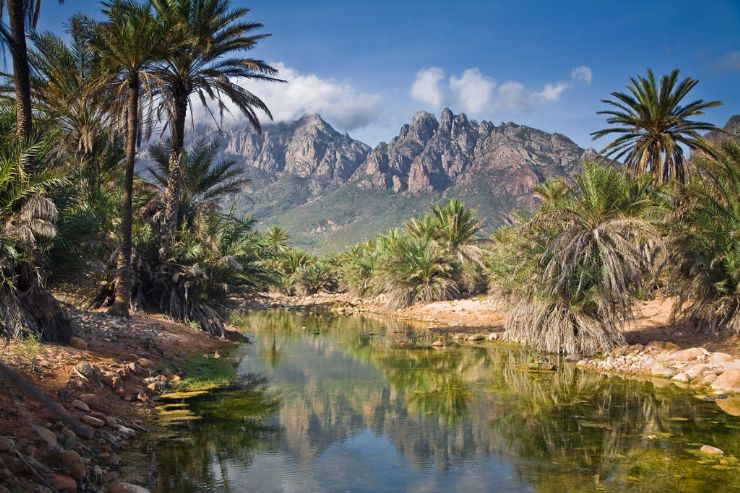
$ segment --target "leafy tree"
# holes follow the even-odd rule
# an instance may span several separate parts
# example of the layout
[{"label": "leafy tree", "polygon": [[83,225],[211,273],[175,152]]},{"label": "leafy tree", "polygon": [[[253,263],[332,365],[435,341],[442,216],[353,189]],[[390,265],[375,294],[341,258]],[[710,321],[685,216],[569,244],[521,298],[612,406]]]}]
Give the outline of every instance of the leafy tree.
[{"label": "leafy tree", "polygon": [[630,83],[626,86],[627,92],[611,92],[612,99],[606,99],[602,101],[614,108],[597,112],[608,116],[607,122],[611,127],[591,133],[594,139],[616,134],[617,138],[606,146],[602,151],[606,156],[624,160],[628,169],[637,174],[652,174],[653,184],[661,184],[671,179],[684,183],[689,175],[689,171],[682,144],[693,151],[712,152],[710,148],[699,133],[700,131],[715,130],[715,125],[690,119],[703,114],[704,110],[721,105],[720,101],[708,101],[698,100],[688,103],[682,102],[699,81],[690,77],[679,81],[679,69],[674,69],[669,75],[661,77],[659,86],[652,71],[648,69],[646,77],[639,76],[630,78]]},{"label": "leafy tree", "polygon": [[163,81],[162,92],[164,107],[169,121],[170,133],[170,158],[165,216],[165,232],[170,236],[177,230],[177,212],[179,208],[181,177],[179,173],[181,157],[184,145],[184,133],[190,96],[196,93],[203,106],[208,107],[209,101],[215,101],[221,114],[227,110],[226,102],[231,102],[258,130],[260,126],[256,110],[261,110],[271,118],[271,113],[265,104],[256,96],[239,84],[239,80],[262,80],[275,81],[276,70],[261,60],[239,56],[235,53],[253,49],[259,41],[270,34],[251,34],[264,26],[260,23],[243,21],[249,10],[244,8],[230,8],[229,0],[153,0],[154,9],[168,30],[182,37],[183,43],[177,51],[169,55],[158,71],[158,77]]}]

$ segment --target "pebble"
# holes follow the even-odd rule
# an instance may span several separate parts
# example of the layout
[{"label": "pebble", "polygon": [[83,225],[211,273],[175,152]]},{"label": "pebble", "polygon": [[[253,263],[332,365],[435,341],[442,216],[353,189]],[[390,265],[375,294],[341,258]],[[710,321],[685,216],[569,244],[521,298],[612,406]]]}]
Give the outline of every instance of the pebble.
[{"label": "pebble", "polygon": [[103,426],[104,422],[101,420],[95,417],[88,415],[84,415],[81,419],[83,422],[91,426],[98,428]]},{"label": "pebble", "polygon": [[712,455],[724,455],[724,451],[716,447],[715,447],[708,445],[702,445],[702,447],[698,450],[702,453]]},{"label": "pebble", "polygon": [[149,490],[143,487],[130,483],[119,481],[111,485],[107,488],[108,493],[149,493]]},{"label": "pebble", "polygon": [[48,447],[53,448],[57,448],[58,444],[56,435],[50,430],[46,428],[39,426],[34,425],[32,428],[37,434],[42,441],[46,443]]},{"label": "pebble", "polygon": [[56,490],[62,493],[76,493],[77,489],[77,483],[72,477],[60,474],[54,474],[52,477],[52,484]]},{"label": "pebble", "polygon": [[76,480],[82,480],[85,476],[85,466],[82,458],[75,450],[65,450],[59,454],[58,460],[61,468],[65,473]]},{"label": "pebble", "polygon": [[85,402],[78,399],[76,399],[71,402],[71,406],[74,408],[86,413],[90,413],[90,409],[89,407]]}]

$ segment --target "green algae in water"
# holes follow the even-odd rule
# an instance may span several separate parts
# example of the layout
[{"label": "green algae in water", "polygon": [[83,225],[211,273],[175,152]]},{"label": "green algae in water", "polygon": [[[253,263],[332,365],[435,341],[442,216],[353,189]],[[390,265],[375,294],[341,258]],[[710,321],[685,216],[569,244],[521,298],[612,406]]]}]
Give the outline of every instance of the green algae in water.
[{"label": "green algae in water", "polygon": [[[569,365],[552,372],[522,372],[517,369],[528,362],[527,353],[497,344],[449,347],[442,352],[405,346],[410,329],[399,322],[327,315],[308,315],[276,311],[242,315],[238,322],[256,342],[247,348],[238,372],[263,375],[265,384],[198,395],[165,409],[176,413],[185,409],[201,419],[172,425],[175,432],[150,450],[158,469],[150,485],[154,492],[401,491],[671,492],[740,491],[740,472],[736,458],[740,455],[740,418],[669,384],[657,388],[653,384],[581,371]],[[725,450],[723,457],[708,457],[697,452],[703,443]]]}]

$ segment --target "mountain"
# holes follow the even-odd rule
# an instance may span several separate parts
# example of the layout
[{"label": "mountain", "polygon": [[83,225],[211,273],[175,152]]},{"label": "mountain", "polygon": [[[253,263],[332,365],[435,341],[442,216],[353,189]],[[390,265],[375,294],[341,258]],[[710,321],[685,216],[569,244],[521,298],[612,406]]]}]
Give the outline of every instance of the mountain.
[{"label": "mountain", "polygon": [[318,115],[308,115],[294,122],[266,125],[261,134],[247,128],[229,129],[221,135],[224,156],[242,161],[252,182],[252,190],[237,197],[240,208],[253,213],[262,224],[278,224],[286,229],[297,245],[319,251],[331,251],[386,231],[434,203],[456,196],[472,207],[476,207],[489,229],[508,221],[513,210],[525,211],[533,205],[533,189],[547,179],[570,176],[580,168],[581,160],[596,156],[594,151],[582,149],[564,135],[547,132],[509,122],[497,126],[487,121],[478,122],[445,109],[438,120],[432,113],[420,112],[388,143],[380,143],[374,149],[335,130]]},{"label": "mountain", "polygon": [[727,140],[740,138],[740,115],[732,115],[730,118],[722,129],[722,131],[714,130],[707,133],[704,137],[707,140],[714,143],[720,143]]}]

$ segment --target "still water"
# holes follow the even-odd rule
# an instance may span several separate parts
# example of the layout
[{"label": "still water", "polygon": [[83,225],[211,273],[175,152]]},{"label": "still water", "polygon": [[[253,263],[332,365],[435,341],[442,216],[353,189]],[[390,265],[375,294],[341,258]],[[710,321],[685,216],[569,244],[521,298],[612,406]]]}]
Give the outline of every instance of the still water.
[{"label": "still water", "polygon": [[[327,315],[310,315],[276,311],[239,316],[237,322],[254,342],[239,353],[238,373],[245,377],[261,376],[264,381],[243,389],[173,403],[187,411],[170,425],[173,432],[150,447],[153,492],[587,492],[599,491],[674,492],[740,492],[740,400],[705,402],[670,383],[641,382],[583,372],[565,364],[555,372],[524,371],[533,356],[520,349],[491,344],[455,346],[440,350],[421,349],[431,336],[417,336],[400,322]],[[704,457],[696,451],[704,443],[724,449],[725,458]]]}]

